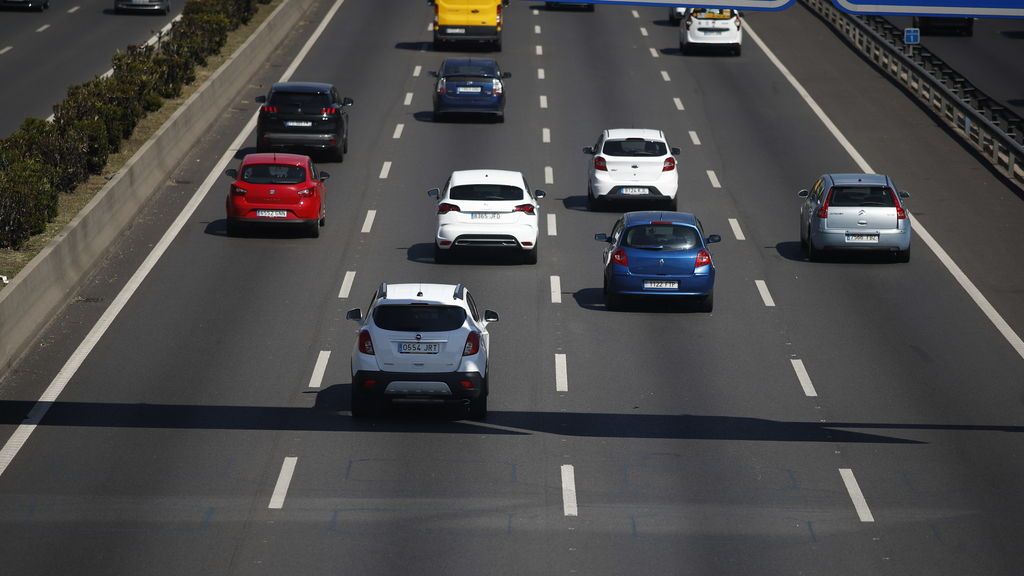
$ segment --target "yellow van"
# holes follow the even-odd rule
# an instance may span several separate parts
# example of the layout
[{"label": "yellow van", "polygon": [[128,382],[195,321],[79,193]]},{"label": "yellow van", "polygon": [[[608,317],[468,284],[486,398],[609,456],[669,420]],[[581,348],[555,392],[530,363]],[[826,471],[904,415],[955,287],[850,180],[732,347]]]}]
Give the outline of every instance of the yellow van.
[{"label": "yellow van", "polygon": [[445,43],[464,42],[482,42],[491,44],[496,51],[501,51],[501,33],[503,25],[503,8],[509,6],[509,0],[428,0],[428,4],[433,4],[435,12],[433,28],[434,37],[433,41],[435,50],[441,49]]}]

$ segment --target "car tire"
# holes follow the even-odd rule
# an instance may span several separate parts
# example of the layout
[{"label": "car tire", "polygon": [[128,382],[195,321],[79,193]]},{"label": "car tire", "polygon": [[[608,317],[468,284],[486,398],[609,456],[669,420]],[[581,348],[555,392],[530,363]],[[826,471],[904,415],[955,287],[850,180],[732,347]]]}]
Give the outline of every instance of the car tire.
[{"label": "car tire", "polygon": [[707,313],[712,313],[714,306],[714,293],[712,292],[700,300],[698,308],[700,312]]},{"label": "car tire", "polygon": [[435,264],[449,264],[452,260],[452,256],[451,251],[455,248],[444,249],[440,248],[435,242],[434,247],[434,260]]},{"label": "car tire", "polygon": [[359,418],[369,416],[372,412],[370,404],[366,399],[354,393],[351,396],[350,411],[353,418]]},{"label": "car tire", "polygon": [[341,163],[344,161],[344,157],[345,153],[344,144],[342,143],[336,146],[332,151],[331,155],[334,162]]},{"label": "car tire", "polygon": [[238,222],[232,219],[227,219],[226,222],[226,233],[225,231],[227,237],[237,237],[241,235],[241,223]]},{"label": "car tire", "polygon": [[486,385],[484,385],[481,396],[474,400],[471,400],[468,409],[468,418],[472,420],[485,420],[488,412],[488,391]]},{"label": "car tire", "polygon": [[623,308],[623,298],[621,295],[609,293],[605,293],[605,306],[606,310],[611,311],[621,311]]},{"label": "car tire", "polygon": [[605,206],[605,201],[598,197],[593,196],[588,190],[587,201],[587,206],[589,211],[595,212],[599,212],[604,210]]},{"label": "car tire", "polygon": [[736,45],[738,46],[735,46],[732,52],[734,56],[738,57],[741,56],[742,52],[742,46],[740,45]]},{"label": "car tire", "polygon": [[814,246],[813,238],[811,236],[808,230],[807,243],[806,242],[807,250],[807,256],[809,261],[813,262],[817,262],[822,260],[822,255],[821,251]]},{"label": "car tire", "polygon": [[901,263],[909,263],[911,256],[911,250],[908,246],[908,249],[901,251],[896,254],[896,260]]},{"label": "car tire", "polygon": [[528,265],[533,265],[537,264],[539,253],[538,255],[539,247],[535,246],[532,250],[524,251],[522,255],[523,262]]},{"label": "car tire", "polygon": [[346,130],[343,139],[343,151],[344,153],[348,153],[349,149],[349,142],[347,126],[346,124]]},{"label": "car tire", "polygon": [[493,51],[497,52],[501,52],[502,50],[502,43],[501,39],[497,39],[499,40],[494,41],[492,45]]},{"label": "car tire", "polygon": [[496,114],[495,118],[495,122],[501,124],[499,123],[504,123],[505,119],[505,116],[503,112]]},{"label": "car tire", "polygon": [[311,238],[318,238],[320,235],[320,220],[313,220],[307,224],[307,236]]},{"label": "car tire", "polygon": [[677,197],[673,197],[664,202],[667,211],[677,211],[678,205]]},{"label": "car tire", "polygon": [[689,49],[688,44],[681,42],[680,41],[679,48],[680,54],[685,55],[689,54]]}]

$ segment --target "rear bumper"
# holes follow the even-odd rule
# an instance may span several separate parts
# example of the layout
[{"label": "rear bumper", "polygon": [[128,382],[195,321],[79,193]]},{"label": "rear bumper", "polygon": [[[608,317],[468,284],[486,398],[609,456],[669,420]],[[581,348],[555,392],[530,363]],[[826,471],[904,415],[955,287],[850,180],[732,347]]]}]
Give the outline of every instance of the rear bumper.
[{"label": "rear bumper", "polygon": [[[307,201],[297,204],[262,204],[239,201],[229,197],[227,203],[226,216],[228,220],[239,222],[263,222],[286,223],[299,223],[319,220],[322,216],[321,212],[322,208],[319,202]],[[257,216],[257,210],[284,210],[287,214],[284,218]]]},{"label": "rear bumper", "polygon": [[[606,273],[607,285],[608,292],[613,294],[652,297],[702,297],[710,295],[714,289],[715,270],[712,268],[708,275],[682,275],[678,276],[664,275],[648,275],[613,273]],[[644,289],[644,280],[669,281],[678,281],[678,289]]]},{"label": "rear bumper", "polygon": [[505,107],[505,102],[503,97],[495,97],[488,100],[474,102],[469,100],[456,97],[435,97],[434,108],[434,113],[484,113],[499,114],[503,112]]},{"label": "rear bumper", "polygon": [[[677,193],[677,181],[660,180],[653,182],[637,182],[633,183],[609,182],[603,182],[599,179],[595,179],[590,186],[595,197],[610,201],[637,201],[675,198]],[[627,188],[646,188],[647,194],[624,194],[622,190]]]},{"label": "rear bumper", "polygon": [[847,242],[847,233],[863,234],[865,231],[855,230],[811,230],[811,236],[815,248],[822,250],[880,251],[907,251],[911,246],[912,234],[908,221],[906,229],[891,231],[878,231],[878,243]]},{"label": "rear bumper", "polygon": [[742,44],[742,30],[728,30],[722,33],[705,33],[695,30],[687,31],[684,27],[680,32],[680,38],[681,42],[688,45],[701,46],[738,46]]},{"label": "rear bumper", "polygon": [[323,149],[337,146],[340,137],[334,133],[277,133],[271,132],[260,135],[262,145],[272,147],[296,147],[319,148]]},{"label": "rear bumper", "polygon": [[377,402],[410,404],[464,405],[487,394],[482,376],[477,372],[417,373],[370,371],[358,371],[353,375],[352,388],[353,396]]},{"label": "rear bumper", "polygon": [[498,42],[502,36],[499,28],[492,26],[456,26],[440,25],[434,32],[434,42]]},{"label": "rear bumper", "polygon": [[537,227],[521,225],[493,227],[485,226],[475,226],[471,224],[446,224],[439,227],[435,240],[437,246],[443,249],[449,249],[454,246],[463,247],[488,247],[530,250],[534,249],[537,243],[538,231]]}]

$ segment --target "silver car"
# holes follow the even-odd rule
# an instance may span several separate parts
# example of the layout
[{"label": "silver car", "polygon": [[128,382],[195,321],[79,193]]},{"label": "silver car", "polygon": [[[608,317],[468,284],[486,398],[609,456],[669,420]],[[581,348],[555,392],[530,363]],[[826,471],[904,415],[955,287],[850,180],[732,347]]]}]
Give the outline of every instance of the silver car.
[{"label": "silver car", "polygon": [[909,262],[912,236],[911,222],[903,201],[909,197],[909,193],[899,190],[888,176],[876,174],[825,174],[816,181],[810,190],[800,190],[799,195],[803,200],[800,211],[800,241],[811,261],[819,260],[825,251],[844,250],[877,251],[892,252],[900,262]]},{"label": "silver car", "polygon": [[171,11],[170,0],[114,0],[114,9],[115,13],[132,12],[138,11],[155,12],[165,15]]}]

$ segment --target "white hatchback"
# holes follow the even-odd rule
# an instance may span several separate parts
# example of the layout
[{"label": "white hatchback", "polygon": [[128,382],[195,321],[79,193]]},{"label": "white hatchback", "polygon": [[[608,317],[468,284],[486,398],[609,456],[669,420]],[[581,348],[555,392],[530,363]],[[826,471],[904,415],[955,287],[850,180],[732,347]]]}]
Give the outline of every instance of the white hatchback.
[{"label": "white hatchback", "polygon": [[435,263],[448,262],[456,248],[487,247],[506,248],[520,252],[528,264],[536,264],[538,256],[538,222],[540,209],[538,200],[546,195],[541,189],[531,192],[522,173],[514,171],[483,169],[454,171],[442,189],[430,189],[427,194],[436,201],[437,227],[435,238]]},{"label": "white hatchback", "polygon": [[593,211],[612,201],[652,200],[661,202],[667,210],[675,211],[677,206],[678,174],[676,156],[680,154],[680,149],[670,147],[663,132],[659,130],[643,129],[610,129],[603,132],[594,147],[584,147],[583,152],[594,157],[587,163],[588,181],[588,207]]},{"label": "white hatchback", "polygon": [[727,48],[735,55],[741,55],[743,35],[741,17],[738,10],[724,8],[687,8],[680,26],[679,37],[680,51],[686,54],[696,47],[718,47]]}]

